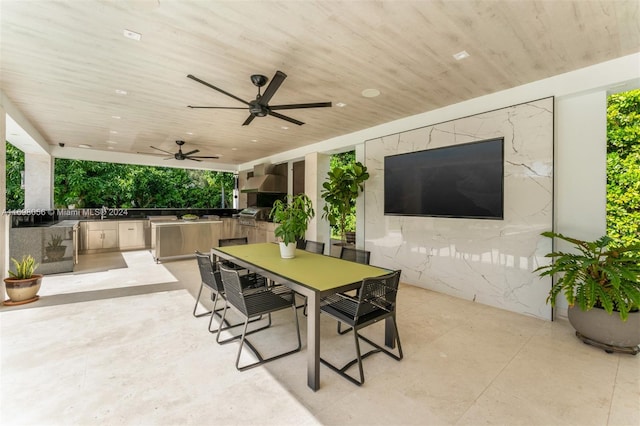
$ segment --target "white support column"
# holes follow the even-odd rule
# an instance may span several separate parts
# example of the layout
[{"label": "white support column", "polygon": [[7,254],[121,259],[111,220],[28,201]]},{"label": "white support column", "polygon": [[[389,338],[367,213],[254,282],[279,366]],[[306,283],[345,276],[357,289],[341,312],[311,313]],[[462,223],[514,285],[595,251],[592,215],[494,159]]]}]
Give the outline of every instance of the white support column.
[{"label": "white support column", "polygon": [[322,185],[328,173],[330,164],[330,156],[325,154],[316,153],[305,154],[305,193],[312,201],[316,216],[310,221],[306,235],[306,239],[325,243],[325,254],[330,253],[330,229],[328,221],[321,218],[325,203],[321,196]]},{"label": "white support column", "polygon": [[[606,233],[606,168],[607,94],[604,90],[556,99],[555,113],[556,129],[554,180],[555,184],[554,207],[555,211],[554,224],[555,231],[573,237],[586,240],[595,240]],[[557,298],[556,315],[566,318],[568,306],[565,298]],[[568,246],[560,240],[556,249],[569,250]]]},{"label": "white support column", "polygon": [[54,161],[53,157],[47,154],[41,154],[25,153],[25,209],[53,209],[53,193]]},{"label": "white support column", "polygon": [[[9,264],[8,253],[9,234],[8,229],[9,218],[6,213],[6,125],[6,114],[3,106],[0,102],[0,135],[3,141],[0,145],[0,162],[3,166],[0,175],[0,194],[5,194],[5,196],[0,195],[0,278],[6,278]],[[4,281],[2,281],[0,287],[0,301],[5,301],[5,290]]]}]

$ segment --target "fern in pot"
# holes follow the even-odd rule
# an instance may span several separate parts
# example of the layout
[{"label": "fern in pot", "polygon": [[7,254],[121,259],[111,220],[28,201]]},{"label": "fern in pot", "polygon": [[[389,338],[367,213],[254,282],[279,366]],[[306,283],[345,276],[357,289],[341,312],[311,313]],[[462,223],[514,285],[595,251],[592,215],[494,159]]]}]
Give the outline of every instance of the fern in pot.
[{"label": "fern in pot", "polygon": [[270,212],[270,218],[279,225],[275,229],[275,235],[280,241],[281,256],[284,258],[294,258],[297,239],[304,239],[309,222],[315,215],[311,199],[306,194],[299,194],[299,195],[287,197],[287,202],[280,200],[276,200]]},{"label": "fern in pot", "polygon": [[586,241],[551,232],[543,232],[543,236],[562,240],[572,244],[573,252],[554,251],[545,256],[553,259],[553,263],[535,269],[542,276],[555,276],[555,281],[546,301],[555,307],[557,298],[562,292],[569,306],[568,317],[578,336],[586,343],[601,347],[609,352],[618,351],[636,354],[640,349],[640,311],[640,245],[613,246],[614,241],[609,236],[604,236],[594,241]]}]

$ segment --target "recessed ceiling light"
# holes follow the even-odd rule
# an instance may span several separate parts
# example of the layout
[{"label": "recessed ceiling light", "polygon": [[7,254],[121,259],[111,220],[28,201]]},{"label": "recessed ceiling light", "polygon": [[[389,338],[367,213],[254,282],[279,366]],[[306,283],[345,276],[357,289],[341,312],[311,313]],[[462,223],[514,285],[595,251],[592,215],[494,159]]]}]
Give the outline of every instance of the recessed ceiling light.
[{"label": "recessed ceiling light", "polygon": [[377,89],[372,89],[367,89],[363,90],[361,94],[362,94],[363,97],[371,98],[376,97],[380,95],[380,91]]},{"label": "recessed ceiling light", "polygon": [[128,38],[131,39],[138,41],[142,40],[141,39],[141,34],[130,30],[125,29],[124,31],[123,29],[123,35]]},{"label": "recessed ceiling light", "polygon": [[111,118],[116,119],[121,119],[121,117],[116,115],[112,115]]},{"label": "recessed ceiling light", "polygon": [[193,135],[193,132],[186,132],[187,135]]},{"label": "recessed ceiling light", "polygon": [[83,148],[91,148],[91,145],[85,144],[81,144],[79,145],[78,146],[78,147]]},{"label": "recessed ceiling light", "polygon": [[113,134],[117,134],[118,132],[114,130],[110,130],[110,133]]},{"label": "recessed ceiling light", "polygon": [[127,91],[119,89],[115,89],[115,93],[119,95],[127,95]]},{"label": "recessed ceiling light", "polygon": [[289,128],[288,126],[281,126],[281,129],[286,130],[290,129]]},{"label": "recessed ceiling light", "polygon": [[453,57],[457,60],[461,60],[469,57],[471,55],[466,51],[464,50],[457,53],[453,54]]},{"label": "recessed ceiling light", "polygon": [[254,143],[259,141],[256,139],[252,139],[251,142],[255,142]]},{"label": "recessed ceiling light", "polygon": [[339,102],[335,104],[336,107],[340,107],[341,108],[347,106],[347,104],[342,102]]},{"label": "recessed ceiling light", "polygon": [[110,140],[107,140],[106,143],[109,144],[114,144],[114,145],[118,143],[118,142]]},{"label": "recessed ceiling light", "polygon": [[230,150],[234,151],[237,151],[238,148],[235,147]]}]

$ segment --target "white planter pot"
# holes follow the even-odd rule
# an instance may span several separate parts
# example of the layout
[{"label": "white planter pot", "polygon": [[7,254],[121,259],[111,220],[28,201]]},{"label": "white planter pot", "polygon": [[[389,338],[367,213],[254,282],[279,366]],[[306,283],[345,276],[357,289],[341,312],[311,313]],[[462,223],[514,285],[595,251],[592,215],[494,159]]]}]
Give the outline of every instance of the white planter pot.
[{"label": "white planter pot", "polygon": [[292,243],[286,244],[282,242],[279,243],[280,249],[280,253],[282,258],[295,258],[296,243]]}]

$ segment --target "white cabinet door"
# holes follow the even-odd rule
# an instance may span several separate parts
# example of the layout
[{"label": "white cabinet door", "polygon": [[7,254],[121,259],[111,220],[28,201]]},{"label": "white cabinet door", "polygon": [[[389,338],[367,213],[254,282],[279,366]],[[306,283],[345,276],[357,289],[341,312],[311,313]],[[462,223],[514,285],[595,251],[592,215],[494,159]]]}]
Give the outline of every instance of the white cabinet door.
[{"label": "white cabinet door", "polygon": [[91,250],[97,249],[101,249],[103,244],[102,239],[103,239],[102,234],[103,230],[91,230],[90,227],[87,233],[87,237],[88,249]]},{"label": "white cabinet door", "polygon": [[143,222],[133,221],[123,221],[118,223],[118,236],[120,249],[144,248],[145,244],[144,231],[144,226]]},{"label": "white cabinet door", "polygon": [[101,232],[103,232],[103,241],[102,248],[105,249],[117,248],[118,246],[118,235],[117,230],[112,229],[108,229]]}]

